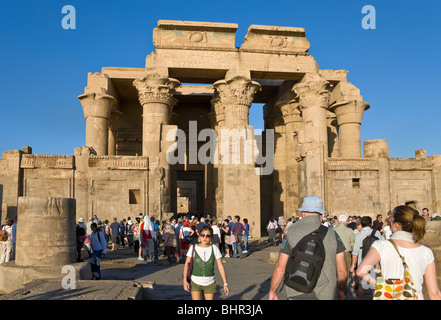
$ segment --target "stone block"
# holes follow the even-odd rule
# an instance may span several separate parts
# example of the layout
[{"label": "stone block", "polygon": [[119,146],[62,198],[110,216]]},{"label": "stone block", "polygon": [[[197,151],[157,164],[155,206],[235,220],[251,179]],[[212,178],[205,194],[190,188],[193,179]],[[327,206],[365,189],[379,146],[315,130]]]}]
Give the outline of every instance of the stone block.
[{"label": "stone block", "polygon": [[199,22],[187,21],[159,20],[158,27],[153,30],[153,42],[157,49],[170,48],[201,50],[218,50],[227,51],[236,50],[235,43],[235,33],[238,27],[238,24],[227,23]]}]

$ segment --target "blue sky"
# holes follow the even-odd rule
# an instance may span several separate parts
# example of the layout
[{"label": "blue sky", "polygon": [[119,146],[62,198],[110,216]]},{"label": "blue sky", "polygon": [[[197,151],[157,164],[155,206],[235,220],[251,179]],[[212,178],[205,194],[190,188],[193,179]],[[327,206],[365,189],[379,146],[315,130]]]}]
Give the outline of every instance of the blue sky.
[{"label": "blue sky", "polygon": [[[321,69],[344,69],[349,71],[348,80],[361,89],[361,94],[371,107],[364,115],[361,131],[362,141],[373,139],[387,139],[391,157],[404,158],[414,157],[414,150],[425,149],[428,155],[441,154],[441,134],[440,63],[441,39],[441,0],[383,0],[285,1],[279,0],[265,1],[231,0],[217,1],[149,1],[96,1],[45,0],[33,1],[0,0],[0,37],[2,44],[0,54],[0,155],[4,150],[20,149],[26,145],[31,146],[36,154],[73,154],[74,148],[85,144],[85,122],[81,105],[77,97],[84,92],[88,72],[99,72],[102,67],[144,67],[145,57],[153,51],[152,32],[159,19],[238,23],[235,42],[240,46],[249,26],[253,24],[301,27],[306,28],[306,35],[311,44],[309,52],[317,61]],[[376,8],[376,30],[362,29],[362,7],[370,4]],[[64,5],[73,5],[76,10],[76,30],[64,30],[61,25],[64,15],[61,11]],[[263,128],[262,114],[258,106],[252,106],[249,122],[257,128]]]}]

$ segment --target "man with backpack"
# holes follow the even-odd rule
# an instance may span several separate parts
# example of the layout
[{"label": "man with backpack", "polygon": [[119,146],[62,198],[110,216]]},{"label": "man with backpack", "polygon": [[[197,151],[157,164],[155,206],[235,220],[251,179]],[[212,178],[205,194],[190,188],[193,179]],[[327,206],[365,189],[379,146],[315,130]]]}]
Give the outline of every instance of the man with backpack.
[{"label": "man with backpack", "polygon": [[[362,229],[355,236],[354,243],[354,247],[352,253],[352,266],[351,264],[350,272],[354,275],[356,269],[360,264],[362,260],[369,250],[373,242],[377,240],[384,240],[384,239],[379,231],[371,228],[372,222],[372,218],[368,216],[363,216],[360,220],[361,225]],[[358,287],[359,300],[363,300],[365,293],[365,289],[362,285]],[[373,266],[370,272],[372,277],[376,279],[375,273],[375,269]]]},{"label": "man with backpack", "polygon": [[327,228],[321,224],[321,215],[325,213],[322,198],[318,196],[313,195],[304,197],[302,207],[297,210],[302,212],[302,219],[290,226],[286,233],[273,273],[269,295],[269,300],[278,300],[277,291],[283,280],[285,285],[287,298],[293,300],[300,300],[304,299],[311,300],[317,299],[322,300],[344,299],[344,291],[346,287],[347,273],[344,251],[345,247],[335,231]]}]

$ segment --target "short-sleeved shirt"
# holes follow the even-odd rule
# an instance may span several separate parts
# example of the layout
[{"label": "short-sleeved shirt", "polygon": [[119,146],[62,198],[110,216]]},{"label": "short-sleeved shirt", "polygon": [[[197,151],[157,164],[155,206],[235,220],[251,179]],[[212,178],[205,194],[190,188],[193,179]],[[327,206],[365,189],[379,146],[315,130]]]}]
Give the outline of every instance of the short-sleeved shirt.
[{"label": "short-sleeved shirt", "polygon": [[117,236],[119,235],[119,231],[120,225],[117,221],[113,222],[110,226],[111,231],[113,236]]},{"label": "short-sleeved shirt", "polygon": [[[406,248],[398,247],[400,254],[404,257],[416,289],[419,300],[424,300],[424,297],[422,293],[422,287],[424,279],[424,274],[427,267],[430,264],[434,261],[434,256],[432,250],[425,246],[421,245],[419,247],[413,248]],[[379,240],[372,243],[372,248],[375,248],[379,253],[381,258],[380,262],[382,274],[385,279],[404,279],[404,268],[401,260],[393,245],[387,240]]]},{"label": "short-sleeved shirt", "polygon": [[[214,252],[215,258],[216,259],[222,258],[222,255],[218,247],[214,245],[212,245],[208,247],[201,247],[198,245],[194,245],[188,250],[187,255],[187,257],[192,257],[194,248],[196,248],[196,251],[201,259],[205,262],[209,260],[211,256],[212,252]],[[192,275],[191,280],[195,283],[201,286],[207,286],[211,284],[215,281],[215,277],[214,276],[210,277],[204,277],[196,276]]]},{"label": "short-sleeved shirt", "polygon": [[[332,300],[336,298],[337,282],[337,268],[336,255],[345,251],[345,246],[336,232],[332,229],[328,229],[325,237],[323,241],[324,243],[326,255],[322,270],[316,285],[312,293],[306,294],[296,291],[286,286],[287,297],[295,299],[295,298],[300,296],[309,297],[306,299]],[[295,223],[291,225],[287,232],[281,248],[280,253],[290,255],[292,248],[305,236],[319,228],[320,224],[320,217],[316,216],[307,216]]]}]

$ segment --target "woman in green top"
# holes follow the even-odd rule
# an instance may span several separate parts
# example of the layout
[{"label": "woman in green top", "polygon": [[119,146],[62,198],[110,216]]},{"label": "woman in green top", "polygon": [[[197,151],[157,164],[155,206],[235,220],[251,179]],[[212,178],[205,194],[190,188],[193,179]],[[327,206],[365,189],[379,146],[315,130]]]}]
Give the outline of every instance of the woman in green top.
[{"label": "woman in green top", "polygon": [[[202,300],[202,296],[204,296],[205,300],[213,300],[216,289],[214,266],[216,261],[221,276],[224,283],[224,291],[227,296],[229,294],[229,290],[226,278],[225,269],[222,262],[222,255],[218,247],[212,244],[211,240],[213,236],[213,231],[211,227],[207,226],[201,229],[198,240],[198,244],[192,245],[188,251],[186,261],[183,272],[183,281],[184,291],[191,292],[192,300]],[[188,282],[187,277],[188,264],[190,263],[193,258],[193,268],[191,278],[191,283]]]}]

